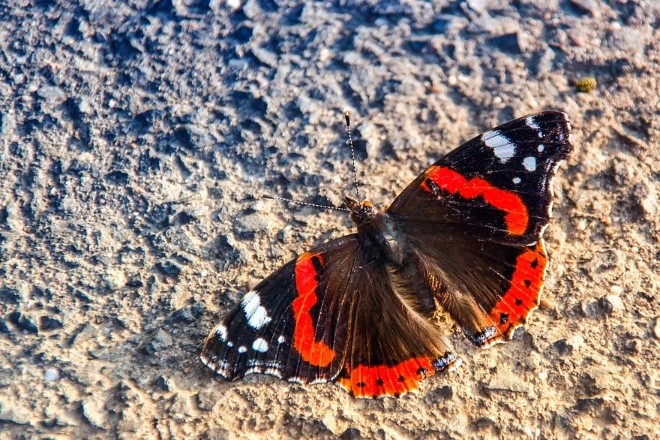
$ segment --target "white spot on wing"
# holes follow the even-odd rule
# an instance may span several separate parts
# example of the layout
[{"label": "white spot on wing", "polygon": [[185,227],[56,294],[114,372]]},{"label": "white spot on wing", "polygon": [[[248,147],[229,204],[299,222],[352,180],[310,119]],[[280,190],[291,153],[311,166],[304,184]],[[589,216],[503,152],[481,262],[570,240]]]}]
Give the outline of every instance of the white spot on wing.
[{"label": "white spot on wing", "polygon": [[536,131],[539,138],[543,138],[543,133],[539,125],[535,121],[533,116],[528,116],[525,120],[526,124],[531,128]]},{"label": "white spot on wing", "polygon": [[249,291],[243,298],[241,302],[243,309],[248,320],[248,324],[253,328],[257,330],[261,329],[266,324],[272,320],[267,314],[266,309],[260,305],[260,299],[258,293],[255,291]]},{"label": "white spot on wing", "polygon": [[280,335],[277,340],[278,344],[281,344],[285,342],[285,338],[281,335]]},{"label": "white spot on wing", "polygon": [[227,339],[227,329],[225,325],[221,324],[218,324],[215,330],[216,337],[217,335],[222,341],[226,341]]},{"label": "white spot on wing", "polygon": [[317,384],[326,383],[328,382],[328,380],[323,378],[317,378],[319,379],[315,379],[309,382],[309,385],[313,385]]},{"label": "white spot on wing", "polygon": [[253,342],[252,346],[253,350],[260,352],[266,352],[268,349],[268,343],[262,338],[258,338]]},{"label": "white spot on wing", "polygon": [[278,369],[274,368],[268,368],[263,371],[265,375],[266,374],[267,374],[275,376],[279,378],[282,378],[282,374],[281,373]]},{"label": "white spot on wing", "polygon": [[227,345],[228,347],[232,347],[234,346],[233,342],[229,341],[228,340]]},{"label": "white spot on wing", "polygon": [[212,369],[216,373],[226,377],[228,376],[228,369],[229,365],[227,361],[223,359],[218,361],[215,355],[211,360],[204,356],[201,356],[200,358],[203,364]]},{"label": "white spot on wing", "polygon": [[519,184],[521,181],[522,180],[518,177],[514,177],[512,180],[514,184]]},{"label": "white spot on wing", "polygon": [[514,144],[508,138],[498,131],[488,131],[483,133],[481,138],[485,145],[493,150],[493,154],[502,162],[506,162],[515,155],[516,149]]},{"label": "white spot on wing", "polygon": [[237,349],[239,353],[245,353],[247,350],[248,349],[244,346],[239,346],[241,347],[237,347],[239,348]]},{"label": "white spot on wing", "polygon": [[538,153],[539,152],[543,152],[545,147],[544,144],[539,144],[537,148]]},{"label": "white spot on wing", "polygon": [[536,168],[536,158],[531,156],[530,157],[526,157],[523,161],[523,165],[529,172],[534,171]]}]

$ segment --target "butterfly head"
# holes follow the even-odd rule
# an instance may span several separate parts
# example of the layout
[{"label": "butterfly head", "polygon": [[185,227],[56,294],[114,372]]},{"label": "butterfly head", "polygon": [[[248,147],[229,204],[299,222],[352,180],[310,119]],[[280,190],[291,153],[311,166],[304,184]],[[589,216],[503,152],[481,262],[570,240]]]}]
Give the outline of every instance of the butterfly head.
[{"label": "butterfly head", "polygon": [[358,226],[360,226],[371,221],[376,215],[376,210],[372,203],[368,200],[360,201],[350,196],[344,196],[344,202],[346,206],[351,212],[351,218],[354,223]]}]

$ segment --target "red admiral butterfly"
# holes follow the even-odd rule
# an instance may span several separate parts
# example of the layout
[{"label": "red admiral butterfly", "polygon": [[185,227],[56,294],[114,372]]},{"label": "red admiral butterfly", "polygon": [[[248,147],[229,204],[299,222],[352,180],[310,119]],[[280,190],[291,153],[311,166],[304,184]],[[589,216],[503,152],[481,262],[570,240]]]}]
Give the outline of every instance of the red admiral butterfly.
[{"label": "red admiral butterfly", "polygon": [[473,138],[431,165],[401,193],[385,211],[378,211],[370,202],[344,197],[358,232],[319,245],[280,268],[252,289],[207,337],[201,356],[202,363],[230,381],[251,373],[263,373],[302,383],[337,382],[355,396],[370,397],[401,394],[416,389],[419,380],[457,365],[460,361],[443,343],[433,318],[438,311],[445,311],[459,324],[467,338],[481,348],[511,338],[514,331],[538,305],[547,261],[542,235],[550,216],[552,193],[551,181],[559,162],[571,153],[570,124],[563,112],[549,111],[511,121]]}]

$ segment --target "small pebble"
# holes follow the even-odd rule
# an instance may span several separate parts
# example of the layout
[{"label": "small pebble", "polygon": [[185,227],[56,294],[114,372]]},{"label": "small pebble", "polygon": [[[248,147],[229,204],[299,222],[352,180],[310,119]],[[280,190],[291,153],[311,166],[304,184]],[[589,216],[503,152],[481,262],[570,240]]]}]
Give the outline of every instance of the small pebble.
[{"label": "small pebble", "polygon": [[625,311],[625,307],[622,300],[619,296],[615,294],[611,294],[600,298],[599,302],[604,312],[608,315],[614,315]]},{"label": "small pebble", "polygon": [[229,9],[234,10],[236,10],[240,8],[241,6],[241,0],[227,0],[226,3]]},{"label": "small pebble", "polygon": [[119,290],[125,286],[126,282],[126,278],[125,274],[121,271],[113,269],[111,269],[106,273],[105,280],[106,284],[109,290],[114,291]]},{"label": "small pebble", "polygon": [[650,216],[655,216],[657,213],[659,205],[657,196],[651,193],[645,197],[641,198],[640,205],[643,211]]},{"label": "small pebble", "polygon": [[585,300],[580,303],[581,310],[584,315],[585,316],[589,317],[593,317],[599,315],[600,313],[598,306],[598,303],[592,300]]},{"label": "small pebble", "polygon": [[640,352],[641,344],[640,340],[636,339],[627,339],[629,340],[625,341],[624,346],[625,350],[632,353],[636,353]]},{"label": "small pebble", "polygon": [[58,379],[59,378],[59,374],[58,370],[53,368],[50,368],[45,371],[44,376],[44,380],[47,381],[54,381]]},{"label": "small pebble", "polygon": [[539,428],[533,429],[535,428],[529,427],[525,427],[524,430],[525,434],[527,438],[539,438],[541,432]]},{"label": "small pebble", "polygon": [[566,343],[574,349],[576,350],[583,346],[585,341],[583,337],[582,336],[578,334],[570,337],[566,339]]},{"label": "small pebble", "polygon": [[582,220],[581,218],[576,226],[576,229],[579,231],[584,231],[586,230],[588,226],[588,222],[586,218],[585,220],[584,217]]},{"label": "small pebble", "polygon": [[84,419],[92,426],[99,429],[107,429],[108,425],[107,414],[103,407],[103,402],[96,400],[92,397],[89,397],[81,402],[80,408]]},{"label": "small pebble", "polygon": [[597,82],[595,78],[591,77],[581,77],[583,78],[578,78],[574,80],[574,85],[577,91],[581,93],[589,93],[597,88]]},{"label": "small pebble", "polygon": [[161,375],[154,382],[155,387],[160,390],[167,392],[171,392],[175,389],[173,380]]},{"label": "small pebble", "polygon": [[333,411],[327,411],[324,416],[322,420],[322,422],[326,429],[330,431],[332,434],[336,435],[337,433],[337,428],[336,413],[335,415]]},{"label": "small pebble", "polygon": [[656,317],[654,322],[653,329],[653,334],[656,339],[660,339],[660,317]]},{"label": "small pebble", "polygon": [[623,289],[621,286],[617,285],[613,285],[612,287],[611,285],[610,292],[614,295],[620,295],[623,293]]},{"label": "small pebble", "polygon": [[580,335],[575,335],[569,338],[559,340],[553,343],[553,345],[558,352],[559,352],[560,356],[568,356],[581,347],[584,343],[584,338]]},{"label": "small pebble", "polygon": [[589,432],[593,430],[593,421],[590,417],[586,417],[581,419],[582,424],[582,428],[581,431],[584,432]]}]

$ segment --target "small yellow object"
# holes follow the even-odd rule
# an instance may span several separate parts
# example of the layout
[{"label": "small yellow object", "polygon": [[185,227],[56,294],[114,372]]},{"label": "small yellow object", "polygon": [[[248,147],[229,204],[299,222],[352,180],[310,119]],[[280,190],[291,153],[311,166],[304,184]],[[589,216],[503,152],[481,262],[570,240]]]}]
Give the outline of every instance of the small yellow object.
[{"label": "small yellow object", "polygon": [[593,77],[581,77],[574,80],[574,84],[578,92],[583,93],[589,93],[597,88],[597,80]]}]

